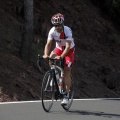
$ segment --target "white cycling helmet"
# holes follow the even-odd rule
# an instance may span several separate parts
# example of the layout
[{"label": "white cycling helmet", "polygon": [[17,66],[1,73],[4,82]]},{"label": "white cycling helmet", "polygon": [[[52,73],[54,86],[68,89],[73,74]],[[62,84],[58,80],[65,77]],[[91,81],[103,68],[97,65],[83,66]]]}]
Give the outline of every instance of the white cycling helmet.
[{"label": "white cycling helmet", "polygon": [[55,25],[59,25],[63,23],[64,21],[64,16],[62,14],[58,13],[54,15],[53,15],[51,19],[52,24]]}]

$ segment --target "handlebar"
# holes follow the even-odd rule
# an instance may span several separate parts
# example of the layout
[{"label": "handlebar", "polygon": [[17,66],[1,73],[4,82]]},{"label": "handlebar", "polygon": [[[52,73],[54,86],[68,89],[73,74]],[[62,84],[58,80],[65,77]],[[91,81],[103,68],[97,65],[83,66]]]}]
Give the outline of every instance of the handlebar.
[{"label": "handlebar", "polygon": [[[46,58],[42,58],[44,57],[39,55],[41,54],[38,54],[37,65],[40,71],[42,71],[41,68],[41,60]],[[60,60],[60,67],[63,68],[64,68],[64,62],[63,58],[60,57],[59,62]],[[54,64],[56,60],[59,60],[55,58],[52,58],[48,57],[47,59],[53,62]]]}]

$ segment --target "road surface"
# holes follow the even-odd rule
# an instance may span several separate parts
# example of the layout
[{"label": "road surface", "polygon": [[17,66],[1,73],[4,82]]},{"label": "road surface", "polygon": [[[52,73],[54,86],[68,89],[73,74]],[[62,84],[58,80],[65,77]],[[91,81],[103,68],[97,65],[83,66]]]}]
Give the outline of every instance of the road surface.
[{"label": "road surface", "polygon": [[67,112],[64,110],[63,109],[60,104],[60,101],[54,102],[53,106],[49,113],[47,113],[43,110],[42,106],[41,101],[32,101],[14,102],[6,102],[0,103],[0,120],[120,120],[120,99],[82,99],[80,100],[74,100],[72,105],[69,111]]}]

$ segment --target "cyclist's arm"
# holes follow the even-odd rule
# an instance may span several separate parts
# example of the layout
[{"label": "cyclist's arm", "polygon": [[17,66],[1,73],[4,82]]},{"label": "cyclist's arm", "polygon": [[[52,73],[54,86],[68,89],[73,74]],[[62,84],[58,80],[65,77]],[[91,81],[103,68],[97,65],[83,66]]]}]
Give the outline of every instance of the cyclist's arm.
[{"label": "cyclist's arm", "polygon": [[65,49],[61,55],[62,59],[63,58],[66,56],[70,49],[71,41],[70,40],[66,40],[66,44]]},{"label": "cyclist's arm", "polygon": [[44,54],[45,56],[49,56],[50,48],[51,48],[52,40],[49,40],[48,38],[46,45],[45,44]]}]

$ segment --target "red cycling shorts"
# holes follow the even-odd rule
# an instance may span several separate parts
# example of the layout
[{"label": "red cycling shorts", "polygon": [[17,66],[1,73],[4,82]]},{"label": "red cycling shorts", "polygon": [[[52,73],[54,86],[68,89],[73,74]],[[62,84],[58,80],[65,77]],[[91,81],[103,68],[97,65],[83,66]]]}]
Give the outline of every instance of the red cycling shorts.
[{"label": "red cycling shorts", "polygon": [[[64,57],[64,66],[71,67],[71,66],[74,62],[74,54],[75,48],[73,48],[75,47],[71,48],[67,55]],[[63,53],[64,49],[63,47],[63,50],[60,50],[60,49],[56,47],[53,51],[55,53],[59,56]]]}]

